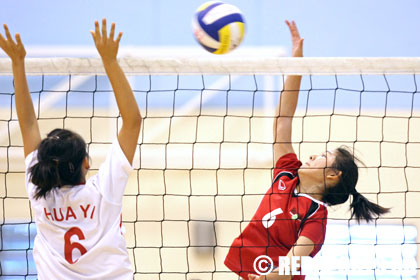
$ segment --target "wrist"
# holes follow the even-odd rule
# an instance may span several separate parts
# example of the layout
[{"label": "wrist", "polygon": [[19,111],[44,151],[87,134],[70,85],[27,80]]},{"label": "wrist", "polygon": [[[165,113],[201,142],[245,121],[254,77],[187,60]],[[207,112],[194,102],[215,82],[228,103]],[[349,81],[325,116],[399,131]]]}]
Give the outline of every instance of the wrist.
[{"label": "wrist", "polygon": [[117,63],[117,61],[116,57],[110,58],[104,58],[102,57],[103,64],[106,65],[111,65],[115,63]]},{"label": "wrist", "polygon": [[300,52],[296,52],[292,54],[292,57],[303,57],[303,53],[301,50]]},{"label": "wrist", "polygon": [[12,59],[12,67],[20,67],[24,66],[24,58],[20,58],[16,59]]}]

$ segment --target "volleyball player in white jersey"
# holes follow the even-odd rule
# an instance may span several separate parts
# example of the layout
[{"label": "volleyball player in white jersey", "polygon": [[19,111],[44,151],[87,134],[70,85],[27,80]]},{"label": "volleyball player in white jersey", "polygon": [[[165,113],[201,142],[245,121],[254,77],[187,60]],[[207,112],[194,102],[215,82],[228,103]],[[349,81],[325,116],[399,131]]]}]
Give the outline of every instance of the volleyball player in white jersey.
[{"label": "volleyball player in white jersey", "polygon": [[113,23],[108,37],[105,18],[100,32],[99,22],[95,22],[95,31],[91,31],[96,47],[101,57],[107,74],[112,85],[123,122],[117,138],[112,145],[105,161],[101,166],[97,174],[86,181],[85,177],[89,167],[89,161],[84,140],[76,133],[63,129],[56,129],[50,132],[46,138],[42,140],[25,76],[24,60],[26,53],[18,33],[15,37],[16,44],[5,24],[5,37],[0,35],[0,47],[11,57],[15,87],[16,108],[23,140],[26,169],[26,183],[28,195],[34,210],[37,229],[33,254],[40,280],[51,279],[69,280],[82,279],[120,279],[124,280],[133,278],[133,270],[130,263],[125,241],[120,229],[123,193],[128,179],[137,144],[142,119],[133,93],[127,80],[116,59],[122,32],[114,40],[115,26]]}]

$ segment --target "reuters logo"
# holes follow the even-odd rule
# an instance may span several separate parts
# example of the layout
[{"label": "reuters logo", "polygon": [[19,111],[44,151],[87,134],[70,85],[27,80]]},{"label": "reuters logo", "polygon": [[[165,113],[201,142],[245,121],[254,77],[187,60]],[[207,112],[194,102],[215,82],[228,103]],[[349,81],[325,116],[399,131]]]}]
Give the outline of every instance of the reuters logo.
[{"label": "reuters logo", "polygon": [[253,267],[255,272],[260,275],[266,275],[272,272],[274,268],[272,259],[269,257],[265,255],[260,255],[262,256],[257,257],[254,261]]}]

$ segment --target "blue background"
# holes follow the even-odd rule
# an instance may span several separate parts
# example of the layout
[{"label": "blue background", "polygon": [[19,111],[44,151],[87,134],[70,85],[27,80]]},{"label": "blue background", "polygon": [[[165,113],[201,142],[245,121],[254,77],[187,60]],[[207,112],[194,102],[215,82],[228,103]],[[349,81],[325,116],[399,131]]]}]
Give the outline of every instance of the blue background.
[{"label": "blue background", "polygon": [[[245,16],[247,24],[247,33],[243,46],[289,46],[289,35],[284,20],[293,18],[297,22],[302,35],[305,39],[305,56],[343,56],[347,57],[364,56],[419,56],[420,48],[420,1],[412,0],[397,1],[393,0],[346,0],[342,1],[332,0],[296,0],[292,1],[272,0],[232,0],[228,2],[239,7]],[[21,32],[25,45],[81,45],[93,47],[89,32],[93,27],[93,20],[105,17],[117,23],[117,29],[125,32],[121,45],[140,46],[189,46],[196,45],[191,33],[191,18],[198,6],[206,1],[200,0],[100,0],[77,0],[67,1],[45,0],[2,0],[0,6],[0,20],[8,24],[13,32]]]}]

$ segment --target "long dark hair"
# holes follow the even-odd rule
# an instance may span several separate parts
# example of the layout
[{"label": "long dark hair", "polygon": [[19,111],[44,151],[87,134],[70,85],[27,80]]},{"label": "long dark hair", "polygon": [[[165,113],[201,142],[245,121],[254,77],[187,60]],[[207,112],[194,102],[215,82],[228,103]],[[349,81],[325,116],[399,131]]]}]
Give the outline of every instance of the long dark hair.
[{"label": "long dark hair", "polygon": [[364,164],[350,152],[348,147],[342,146],[336,150],[335,156],[336,156],[335,160],[331,168],[338,171],[341,171],[341,175],[338,183],[333,187],[327,188],[323,196],[323,201],[329,205],[335,205],[345,203],[351,194],[353,197],[350,207],[352,212],[351,218],[355,217],[359,224],[362,219],[363,219],[369,222],[379,215],[389,212],[390,208],[384,208],[377,204],[371,202],[356,190],[356,186],[358,179],[358,167],[356,163],[357,162]]},{"label": "long dark hair", "polygon": [[37,156],[38,162],[30,168],[30,179],[33,184],[37,186],[34,196],[34,199],[45,198],[51,190],[67,185],[76,185],[84,182],[84,176],[82,170],[82,166],[83,160],[87,157],[86,144],[81,136],[69,130],[63,129],[55,129],[48,134],[46,138],[42,140],[38,148],[38,152]]}]

